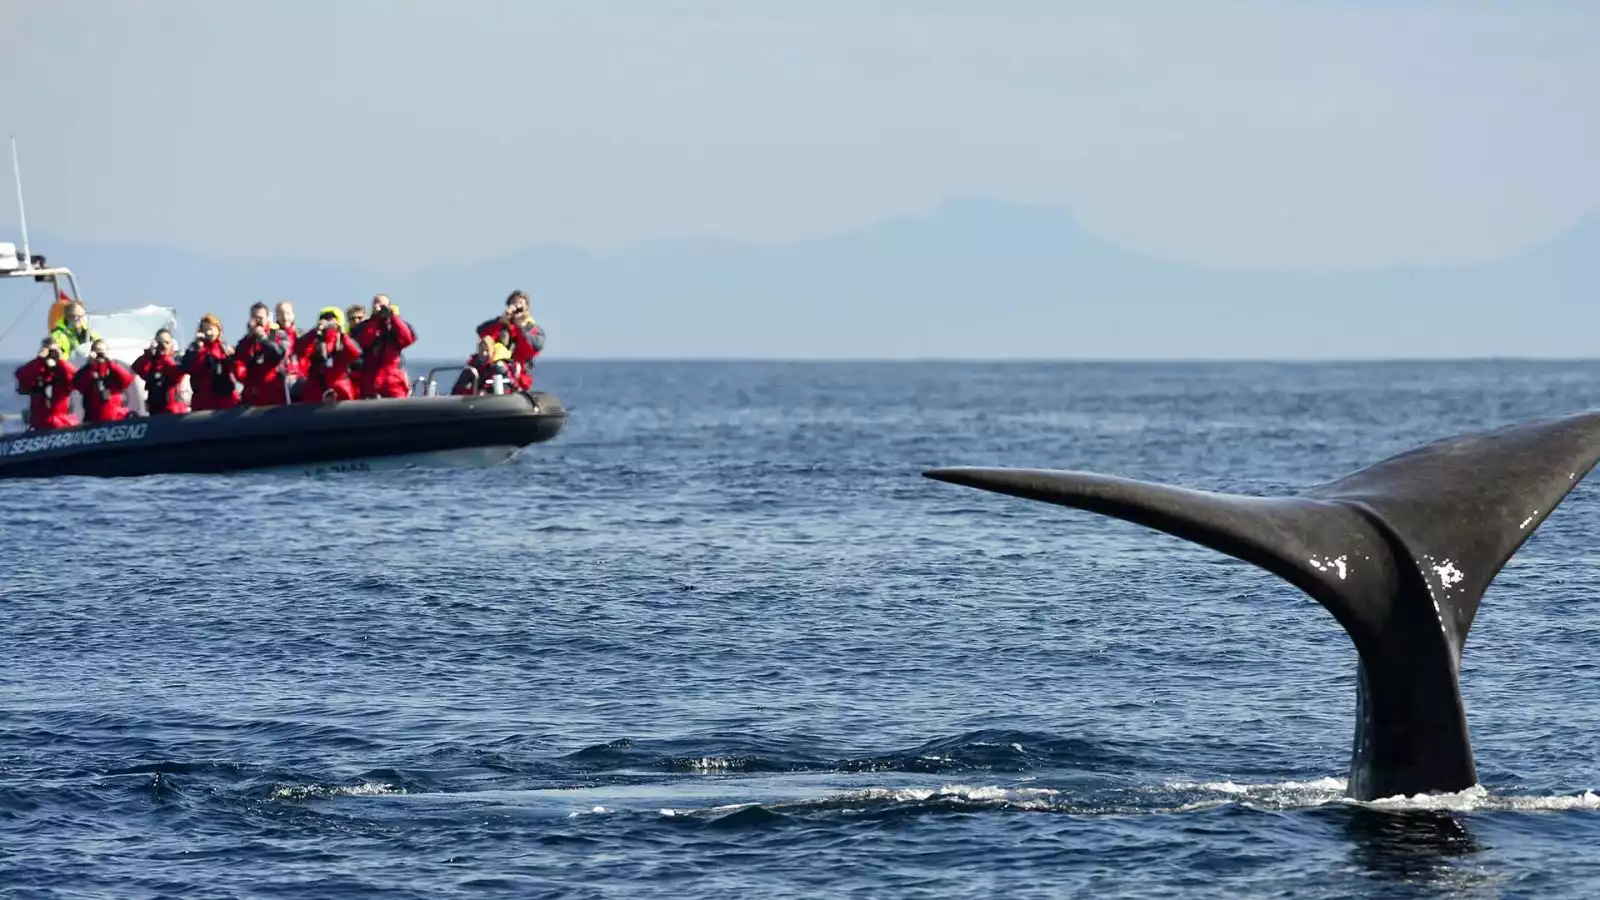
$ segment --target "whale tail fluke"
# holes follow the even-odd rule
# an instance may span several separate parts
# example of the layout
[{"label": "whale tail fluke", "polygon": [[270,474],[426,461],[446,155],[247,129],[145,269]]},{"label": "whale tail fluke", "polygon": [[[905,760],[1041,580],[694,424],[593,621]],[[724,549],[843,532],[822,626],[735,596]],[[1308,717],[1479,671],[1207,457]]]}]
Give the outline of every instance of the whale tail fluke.
[{"label": "whale tail fluke", "polygon": [[1143,525],[1210,548],[1264,568],[1300,588],[1329,610],[1359,645],[1379,627],[1385,610],[1366,601],[1362,588],[1375,577],[1380,585],[1392,580],[1394,564],[1385,539],[1358,509],[1327,501],[1297,497],[1257,497],[1209,492],[1084,472],[1026,469],[956,467],[931,470],[923,474],[932,479],[1099,513]]},{"label": "whale tail fluke", "polygon": [[1510,557],[1600,459],[1600,413],[1586,413],[1433,442],[1290,497],[1257,497],[1201,491],[1086,472],[1028,469],[955,467],[926,471],[928,478],[1100,513],[1150,527],[1253,563],[1296,585],[1330,609],[1361,646],[1391,613],[1380,585],[1417,577],[1432,596],[1448,636],[1459,653],[1483,593]]},{"label": "whale tail fluke", "polygon": [[1600,413],[1587,413],[1437,441],[1289,497],[1256,497],[1200,491],[1085,472],[996,468],[940,468],[923,473],[933,479],[1109,515],[1172,534],[1260,566],[1294,584],[1329,609],[1350,636],[1360,656],[1358,718],[1349,791],[1359,799],[1466,789],[1477,777],[1458,684],[1460,654],[1483,593],[1506,562],[1600,458]]}]

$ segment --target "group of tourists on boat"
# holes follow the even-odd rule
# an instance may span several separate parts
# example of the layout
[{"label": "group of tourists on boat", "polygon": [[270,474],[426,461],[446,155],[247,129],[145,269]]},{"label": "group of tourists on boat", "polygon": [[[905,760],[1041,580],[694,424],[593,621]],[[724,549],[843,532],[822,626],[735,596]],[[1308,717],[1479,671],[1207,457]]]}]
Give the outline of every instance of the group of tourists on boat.
[{"label": "group of tourists on boat", "polygon": [[[291,303],[252,305],[244,336],[233,346],[226,342],[221,321],[213,313],[203,315],[193,340],[180,354],[171,331],[163,328],[130,367],[108,356],[104,342],[91,328],[82,302],[67,302],[60,320],[41,343],[37,356],[16,369],[17,393],[30,397],[29,427],[40,431],[78,425],[72,406],[73,393],[81,396],[84,423],[120,421],[129,415],[126,395],[138,376],[144,386],[144,408],[152,416],[237,407],[405,397],[411,393],[402,353],[415,342],[416,332],[386,295],[378,294],[368,307],[322,307],[314,326],[300,333]],[[451,393],[465,395],[532,389],[534,360],[544,348],[545,334],[529,313],[527,293],[517,290],[507,297],[503,313],[477,326],[478,346],[463,366]],[[191,400],[182,398],[186,379]]]}]

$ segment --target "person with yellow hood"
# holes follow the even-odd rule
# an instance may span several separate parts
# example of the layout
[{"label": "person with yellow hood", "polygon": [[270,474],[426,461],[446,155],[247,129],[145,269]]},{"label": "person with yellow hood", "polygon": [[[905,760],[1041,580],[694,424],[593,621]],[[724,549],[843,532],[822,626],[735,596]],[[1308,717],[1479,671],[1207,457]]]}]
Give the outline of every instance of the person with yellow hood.
[{"label": "person with yellow hood", "polygon": [[352,329],[352,336],[363,351],[358,380],[359,396],[363,399],[388,398],[403,398],[409,395],[409,382],[403,367],[402,352],[416,341],[415,333],[411,326],[399,316],[398,309],[386,295],[380,294],[373,298],[370,317]]},{"label": "person with yellow hood", "polygon": [[355,399],[356,393],[350,378],[350,365],[362,356],[360,347],[344,330],[344,315],[337,307],[325,307],[320,310],[316,327],[300,336],[294,345],[294,357],[304,365],[305,376],[303,389],[295,402],[308,403]]},{"label": "person with yellow hood", "polygon": [[74,301],[68,305],[60,320],[51,330],[50,337],[61,350],[64,357],[70,358],[78,346],[91,344],[100,337],[89,328],[86,310],[82,303]]},{"label": "person with yellow hood", "polygon": [[515,388],[515,367],[511,350],[485,335],[480,337],[476,353],[466,361],[451,393],[457,395],[466,395],[510,392]]}]

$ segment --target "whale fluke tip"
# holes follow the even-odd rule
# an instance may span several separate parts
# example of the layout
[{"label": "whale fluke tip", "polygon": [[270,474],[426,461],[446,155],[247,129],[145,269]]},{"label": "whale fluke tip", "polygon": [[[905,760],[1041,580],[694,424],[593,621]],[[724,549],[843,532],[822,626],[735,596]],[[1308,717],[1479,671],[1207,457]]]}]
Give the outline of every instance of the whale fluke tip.
[{"label": "whale fluke tip", "polygon": [[935,480],[954,483],[958,481],[964,473],[972,471],[972,467],[941,467],[922,471],[923,476]]},{"label": "whale fluke tip", "polygon": [[1005,492],[1005,486],[1015,483],[1020,475],[1028,470],[1013,468],[998,468],[963,466],[956,467],[944,467],[927,470],[922,473],[925,477],[943,482],[1000,492]]}]

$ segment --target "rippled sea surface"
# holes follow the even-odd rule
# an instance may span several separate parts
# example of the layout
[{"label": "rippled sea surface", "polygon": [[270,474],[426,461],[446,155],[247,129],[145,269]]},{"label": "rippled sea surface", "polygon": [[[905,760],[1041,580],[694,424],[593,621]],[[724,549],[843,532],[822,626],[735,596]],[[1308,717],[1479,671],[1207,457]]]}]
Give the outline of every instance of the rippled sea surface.
[{"label": "rippled sea surface", "polygon": [[565,433],[501,468],[304,478],[253,475],[0,483],[0,894],[22,897],[881,896],[1591,896],[1600,866],[1600,509],[1592,479],[1581,484],[1494,582],[1469,639],[1461,676],[1482,784],[1457,796],[1355,804],[1342,799],[1353,729],[1355,653],[1332,617],[1293,588],[1243,563],[1134,525],[922,479],[927,466],[981,464],[1076,468],[1242,493],[1294,492],[1436,437],[1584,408],[1600,399],[1600,363],[1205,365],[553,363],[539,376],[573,411]]}]

